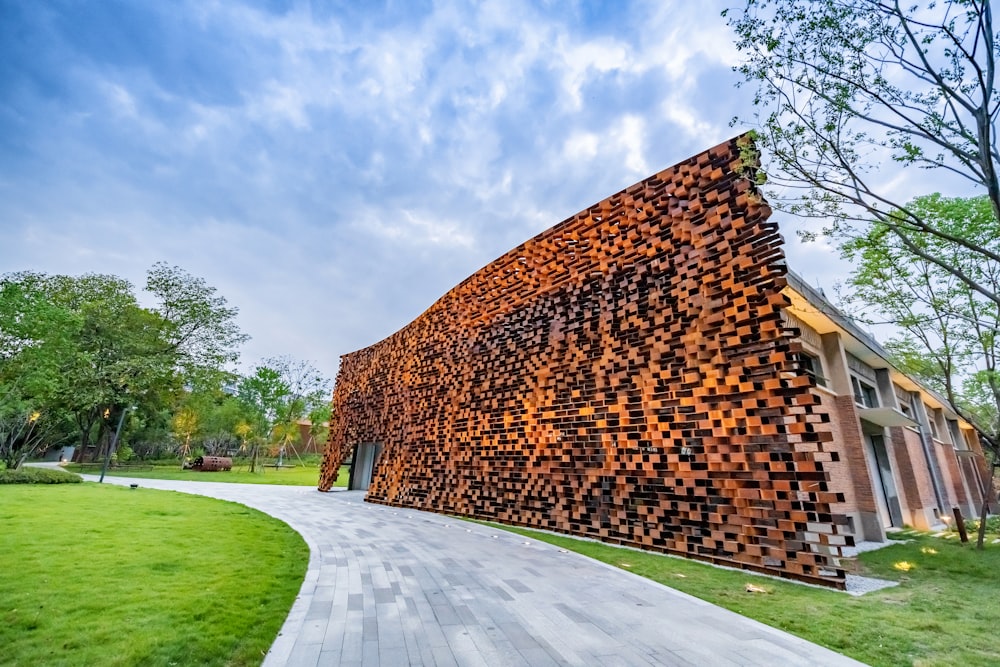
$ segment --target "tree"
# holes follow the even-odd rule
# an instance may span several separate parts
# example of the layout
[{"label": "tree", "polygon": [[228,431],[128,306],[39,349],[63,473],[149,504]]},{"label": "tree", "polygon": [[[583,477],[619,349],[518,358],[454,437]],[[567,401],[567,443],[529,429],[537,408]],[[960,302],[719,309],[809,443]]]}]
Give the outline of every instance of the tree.
[{"label": "tree", "polygon": [[[843,245],[843,254],[855,267],[848,281],[849,290],[843,297],[844,305],[859,318],[870,323],[892,323],[903,331],[887,345],[898,365],[940,392],[955,410],[969,418],[978,428],[982,440],[993,452],[1000,452],[1000,337],[1000,307],[933,262],[911,252],[886,226],[876,222],[865,235]],[[963,234],[986,247],[1000,248],[1000,238],[992,235],[993,215],[988,197],[948,199],[936,194],[915,199],[907,205],[941,229]],[[916,240],[926,254],[935,254],[992,290],[1000,292],[1000,262],[989,261],[935,237],[927,236]]]},{"label": "tree", "polygon": [[238,359],[238,347],[250,337],[241,332],[235,320],[239,309],[228,306],[227,301],[202,279],[191,275],[178,267],[159,262],[154,265],[147,274],[146,290],[156,298],[158,304],[152,310],[163,319],[164,325],[161,334],[166,344],[165,353],[172,355],[175,364],[190,384],[211,384],[219,382],[219,374]]},{"label": "tree", "polygon": [[[1000,457],[1000,306],[940,266],[944,262],[993,291],[1000,292],[1000,264],[935,236],[926,235],[913,240],[923,252],[917,254],[885,225],[876,221],[865,234],[843,245],[843,254],[855,267],[848,282],[850,289],[843,299],[846,307],[868,323],[892,323],[903,332],[886,344],[897,366],[940,392],[954,410],[971,421],[996,464]],[[947,233],[961,234],[984,247],[1000,250],[1000,239],[993,233],[993,212],[988,197],[948,199],[937,194],[915,198],[908,207]],[[943,262],[927,261],[923,255],[935,255]]]},{"label": "tree", "polygon": [[108,447],[114,424],[129,405],[148,406],[148,415],[138,421],[153,427],[162,417],[164,403],[174,404],[182,394],[182,385],[209,387],[230,376],[225,366],[236,359],[238,345],[246,339],[235,324],[236,309],[230,308],[214,289],[178,268],[157,264],[149,272],[148,287],[158,302],[152,310],[140,307],[131,284],[116,276],[93,274],[76,277],[27,272],[0,276],[0,401],[19,401],[47,413],[54,410],[71,414],[76,423],[81,458],[94,439]]},{"label": "tree", "polygon": [[239,425],[245,422],[248,416],[246,408],[237,397],[225,395],[221,393],[202,408],[202,433],[201,444],[207,454],[219,454],[240,448],[242,444],[242,438],[238,429]]},{"label": "tree", "polygon": [[18,406],[14,406],[9,403],[0,408],[0,462],[8,469],[16,469],[30,456],[34,454],[44,441],[41,431],[38,427],[41,413]]},{"label": "tree", "polygon": [[9,308],[4,308],[3,330],[14,334],[6,337],[6,352],[0,371],[1,380],[19,400],[45,412],[64,411],[73,416],[79,436],[80,454],[85,452],[96,429],[99,440],[129,401],[129,396],[140,396],[168,372],[155,358],[157,332],[160,325],[159,318],[138,306],[129,283],[114,276],[90,274],[76,278],[24,272],[6,275],[0,281]]},{"label": "tree", "polygon": [[729,19],[738,36],[737,46],[747,61],[736,69],[756,88],[756,146],[762,150],[768,181],[788,189],[767,196],[777,207],[799,215],[827,220],[826,233],[861,239],[872,220],[910,254],[945,271],[985,299],[1000,305],[1000,292],[948,259],[957,255],[1000,263],[996,246],[939,224],[919,209],[894,200],[887,178],[888,165],[927,169],[957,178],[986,195],[992,214],[987,223],[995,239],[1000,233],[1000,186],[995,125],[999,108],[995,83],[997,50],[989,0],[966,0],[908,5],[886,0],[747,0],[745,12]]},{"label": "tree", "polygon": [[329,426],[331,415],[331,406],[329,400],[325,400],[322,404],[317,405],[309,414],[308,417],[310,424],[309,430],[311,441],[318,443],[323,443],[327,441],[329,434]]},{"label": "tree", "polygon": [[178,438],[183,441],[180,450],[181,463],[183,468],[185,458],[189,455],[191,438],[197,432],[199,425],[199,421],[198,414],[188,406],[178,411],[174,416],[172,422],[173,431]]},{"label": "tree", "polygon": [[71,353],[73,332],[79,325],[78,318],[68,310],[51,302],[40,288],[40,275],[23,273],[0,276],[0,404],[21,394],[37,394],[50,392],[59,379],[61,357]]},{"label": "tree", "polygon": [[[285,447],[299,437],[298,423],[319,407],[328,403],[330,382],[308,362],[296,360],[286,356],[266,359],[255,367],[252,373],[241,379],[236,394],[254,416],[252,421],[254,434],[259,439]],[[259,447],[254,447],[252,468],[256,469]]]}]

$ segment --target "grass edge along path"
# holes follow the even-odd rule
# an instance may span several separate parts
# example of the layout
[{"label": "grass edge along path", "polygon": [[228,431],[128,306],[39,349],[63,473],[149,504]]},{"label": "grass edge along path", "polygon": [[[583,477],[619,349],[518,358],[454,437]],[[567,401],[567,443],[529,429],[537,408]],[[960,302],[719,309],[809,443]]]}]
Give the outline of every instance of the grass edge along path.
[{"label": "grass edge along path", "polygon": [[[152,470],[121,470],[112,468],[107,471],[106,476],[146,479],[158,479],[197,482],[216,482],[277,485],[308,486],[317,487],[319,482],[319,467],[306,465],[287,468],[267,468],[262,472],[253,473],[235,468],[230,471],[206,472],[191,470],[183,470],[176,466],[157,466]],[[79,474],[100,475],[100,469],[87,468],[81,469],[77,464],[69,464],[63,469]],[[349,467],[343,466],[334,487],[346,487],[348,483]]]},{"label": "grass edge along path", "polygon": [[[1000,598],[1000,545],[992,544],[979,553],[972,543],[962,545],[957,539],[916,531],[896,532],[891,539],[908,541],[859,555],[854,573],[898,581],[898,586],[858,596],[707,564],[697,561],[530,529],[489,522],[493,527],[524,535],[634,573],[872,665],[891,666],[1000,665],[1000,649],[995,636],[996,600]],[[767,592],[747,593],[748,583]]]},{"label": "grass edge along path", "polygon": [[84,484],[0,486],[0,522],[5,536],[0,541],[0,562],[6,564],[0,587],[0,665],[56,664],[65,665],[259,665],[276,637],[300,589],[308,565],[309,549],[300,535],[280,520],[239,504],[189,494],[88,483]]}]

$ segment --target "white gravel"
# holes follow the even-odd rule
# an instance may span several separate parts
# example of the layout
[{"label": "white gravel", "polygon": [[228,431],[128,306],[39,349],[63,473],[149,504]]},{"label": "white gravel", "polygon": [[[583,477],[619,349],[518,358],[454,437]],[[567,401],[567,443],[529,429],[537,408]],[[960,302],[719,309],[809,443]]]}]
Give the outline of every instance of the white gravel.
[{"label": "white gravel", "polygon": [[846,585],[846,592],[851,595],[858,596],[881,589],[897,586],[899,582],[850,574],[845,575]]},{"label": "white gravel", "polygon": [[[846,574],[846,592],[851,595],[858,596],[885,588],[897,586],[898,582],[870,577],[865,577],[858,575]],[[841,551],[844,557],[851,558],[861,553],[876,550],[896,544],[904,544],[906,540],[888,540],[883,542],[866,541],[858,542],[852,547],[842,547]]]}]

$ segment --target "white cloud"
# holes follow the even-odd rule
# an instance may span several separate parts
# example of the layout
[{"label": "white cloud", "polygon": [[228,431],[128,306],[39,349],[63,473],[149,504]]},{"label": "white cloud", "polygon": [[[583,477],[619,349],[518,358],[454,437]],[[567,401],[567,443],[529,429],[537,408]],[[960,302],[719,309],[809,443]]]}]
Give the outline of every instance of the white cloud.
[{"label": "white cloud", "polygon": [[116,115],[128,118],[133,118],[137,116],[137,111],[135,98],[122,86],[111,82],[105,81],[102,86],[106,92],[110,105]]},{"label": "white cloud", "polygon": [[265,83],[262,90],[258,92],[248,114],[250,118],[268,123],[275,122],[286,122],[299,131],[308,129],[310,125],[306,108],[308,101],[307,97],[300,88],[287,85],[272,80]]},{"label": "white cloud", "polygon": [[624,156],[624,166],[641,177],[649,173],[650,169],[644,155],[644,148],[646,144],[645,121],[640,117],[630,114],[623,117],[610,132],[610,138],[618,147]]},{"label": "white cloud", "polygon": [[164,259],[205,278],[241,308],[241,321],[254,338],[246,354],[253,358],[288,353],[319,359],[331,374],[339,354],[373,342],[409,321],[452,286],[502,252],[653,171],[723,140],[731,131],[724,125],[744,101],[733,91],[731,38],[715,3],[604,2],[601,20],[586,20],[583,4],[516,2],[300,5],[283,12],[236,0],[191,1],[136,24],[144,48],[117,55],[94,37],[121,19],[97,5],[86,12],[87,22],[104,16],[104,26],[75,25],[73,36],[55,34],[34,48],[73,68],[51,65],[46,73],[63,97],[5,99],[22,124],[7,131],[30,146],[0,169],[0,270],[34,267],[52,272],[107,271],[138,279],[155,260]]},{"label": "white cloud", "polygon": [[562,86],[569,99],[571,109],[578,109],[582,107],[581,89],[595,73],[600,74],[616,70],[629,70],[632,58],[627,47],[611,39],[602,39],[571,44],[569,37],[562,35],[558,50],[563,68]]},{"label": "white cloud", "polygon": [[677,125],[690,136],[710,136],[716,133],[718,126],[704,119],[702,114],[696,109],[691,106],[686,95],[682,93],[671,92],[659,107],[660,111],[664,117],[670,120]]},{"label": "white cloud", "polygon": [[596,133],[590,132],[576,132],[567,138],[564,144],[564,153],[567,159],[573,160],[580,159],[584,159],[588,160],[593,158],[597,155],[600,142],[600,138]]},{"label": "white cloud", "polygon": [[370,211],[361,220],[351,225],[353,231],[373,236],[383,241],[390,241],[400,247],[434,246],[449,247],[470,247],[473,243],[472,237],[463,227],[461,222],[438,216],[428,212],[404,209],[389,217]]}]

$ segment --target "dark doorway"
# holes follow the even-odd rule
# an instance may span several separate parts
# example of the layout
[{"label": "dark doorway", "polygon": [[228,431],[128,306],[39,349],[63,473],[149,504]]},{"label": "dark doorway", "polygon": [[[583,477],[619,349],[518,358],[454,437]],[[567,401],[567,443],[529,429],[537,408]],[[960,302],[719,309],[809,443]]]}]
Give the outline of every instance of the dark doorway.
[{"label": "dark doorway", "polygon": [[867,436],[876,462],[876,493],[881,495],[885,510],[888,515],[889,523],[883,527],[903,527],[903,519],[896,486],[888,454],[883,436],[871,434]]},{"label": "dark doorway", "polygon": [[350,472],[349,485],[349,490],[367,490],[371,482],[374,468],[383,447],[380,443],[359,443],[355,448]]}]

